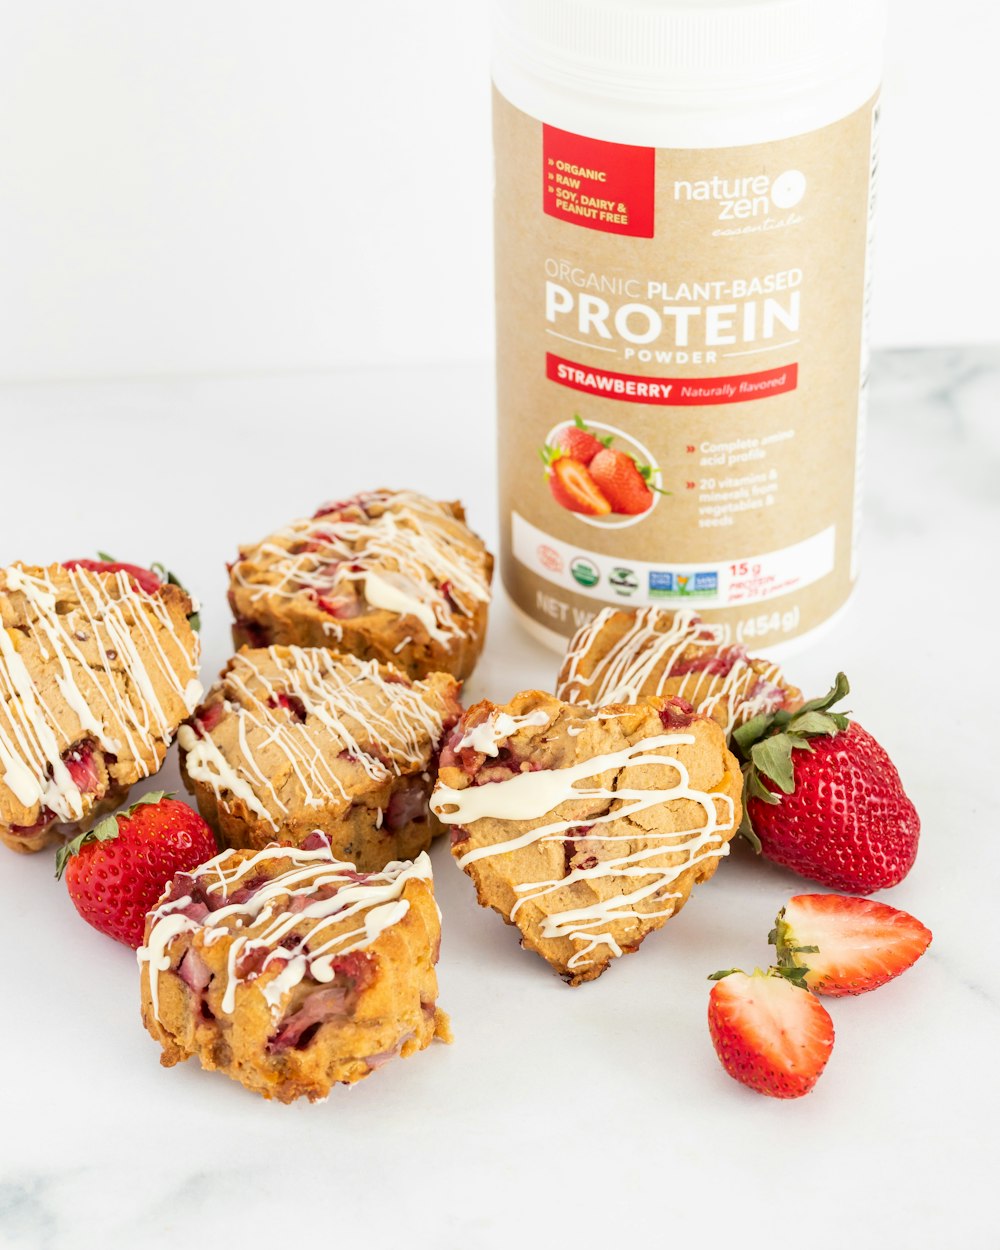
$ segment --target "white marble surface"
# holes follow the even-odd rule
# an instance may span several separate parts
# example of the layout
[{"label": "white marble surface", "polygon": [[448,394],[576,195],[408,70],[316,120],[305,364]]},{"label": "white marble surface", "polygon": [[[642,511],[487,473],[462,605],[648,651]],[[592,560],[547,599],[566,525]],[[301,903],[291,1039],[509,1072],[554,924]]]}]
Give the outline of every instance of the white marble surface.
[{"label": "white marble surface", "polygon": [[[80,923],[52,872],[51,856],[2,856],[0,934],[4,970],[0,1040],[0,1246],[45,1249],[231,1245],[238,1234],[262,1243],[494,1250],[526,1239],[545,1246],[704,1245],[913,1248],[994,1246],[999,1095],[995,901],[1000,870],[995,793],[997,543],[1000,538],[1000,350],[973,349],[880,355],[875,362],[863,575],[853,610],[833,633],[789,662],[790,675],[815,691],[840,667],[853,679],[852,708],[893,754],[924,820],[921,852],[911,876],[887,897],[931,925],[936,941],[915,970],[872,996],[832,1003],[837,1046],[815,1093],[792,1104],[757,1097],[722,1074],[704,1025],[709,971],[767,960],[766,933],[777,909],[802,881],[737,852],[674,922],[595,984],[570,991],[475,898],[442,844],[433,853],[445,921],[440,1003],[451,1012],[457,1041],[388,1067],[322,1105],[273,1106],[190,1064],[165,1072],[140,1024],[134,956]],[[466,500],[475,526],[495,537],[490,369],[486,365],[376,373],[2,388],[2,562],[21,557],[42,561],[104,549],[177,568],[204,600],[207,675],[228,655],[224,562],[236,546],[328,496],[395,482]],[[552,679],[557,660],[521,634],[498,603],[486,656],[467,693],[499,697]]]}]

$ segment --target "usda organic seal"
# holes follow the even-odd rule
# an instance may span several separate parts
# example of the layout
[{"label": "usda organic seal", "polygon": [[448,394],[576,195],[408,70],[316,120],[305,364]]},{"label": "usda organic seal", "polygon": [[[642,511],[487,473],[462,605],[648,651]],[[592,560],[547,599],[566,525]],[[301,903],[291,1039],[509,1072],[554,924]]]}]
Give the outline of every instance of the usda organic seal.
[{"label": "usda organic seal", "polygon": [[570,565],[571,574],[579,585],[590,588],[596,585],[600,579],[600,571],[594,562],[584,557],[576,557]]}]

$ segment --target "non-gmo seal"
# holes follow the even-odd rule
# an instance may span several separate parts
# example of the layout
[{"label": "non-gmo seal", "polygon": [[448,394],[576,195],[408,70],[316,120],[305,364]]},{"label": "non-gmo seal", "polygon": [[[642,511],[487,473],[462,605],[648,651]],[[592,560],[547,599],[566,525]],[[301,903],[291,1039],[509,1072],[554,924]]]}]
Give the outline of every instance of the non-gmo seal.
[{"label": "non-gmo seal", "polygon": [[616,594],[625,597],[630,596],[639,589],[639,579],[634,570],[624,567],[616,567],[611,570],[608,580],[610,585]]},{"label": "non-gmo seal", "polygon": [[579,585],[590,588],[596,585],[600,579],[600,570],[592,561],[583,557],[577,557],[571,562],[570,569],[572,576]]}]

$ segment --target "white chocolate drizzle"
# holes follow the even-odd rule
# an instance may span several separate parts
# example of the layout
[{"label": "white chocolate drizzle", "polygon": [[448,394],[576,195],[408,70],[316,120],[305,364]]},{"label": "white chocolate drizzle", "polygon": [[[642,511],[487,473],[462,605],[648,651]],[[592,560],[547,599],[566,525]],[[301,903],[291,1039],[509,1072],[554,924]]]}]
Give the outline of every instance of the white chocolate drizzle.
[{"label": "white chocolate drizzle", "polygon": [[[688,769],[678,757],[657,753],[665,749],[695,744],[693,734],[671,733],[649,737],[621,750],[589,758],[564,768],[517,773],[508,779],[455,789],[439,782],[432,797],[432,809],[443,823],[467,826],[481,819],[517,822],[543,822],[501,842],[472,849],[457,857],[460,868],[490,857],[511,853],[543,841],[564,841],[569,830],[589,826],[583,838],[611,849],[612,855],[586,867],[577,867],[559,879],[528,882],[514,886],[521,897],[512,909],[511,920],[526,902],[539,900],[577,882],[608,878],[640,882],[616,897],[550,913],[540,920],[540,937],[584,942],[566,964],[571,969],[590,966],[595,949],[605,945],[616,958],[622,950],[609,928],[612,924],[671,914],[678,894],[670,888],[681,875],[705,859],[728,855],[729,846],[722,836],[734,828],[735,802],[728,794],[703,792],[691,786]],[[692,828],[657,834],[640,829],[628,834],[602,834],[599,827],[634,817],[638,812],[685,799],[702,809],[705,821]],[[627,784],[628,770],[652,765],[671,770],[675,779],[668,787],[630,788]],[[573,800],[607,801],[609,808],[602,814],[545,820],[562,804]],[[619,773],[615,788],[583,784],[610,769]],[[614,844],[643,842],[640,849],[615,855]],[[681,860],[674,864],[649,862],[669,856]]]},{"label": "white chocolate drizzle", "polygon": [[[335,979],[335,960],[369,946],[407,914],[410,904],[401,896],[409,880],[432,881],[431,859],[423,852],[412,862],[393,861],[380,873],[358,874],[353,865],[334,860],[328,845],[309,850],[273,845],[235,863],[229,863],[238,853],[228,849],[189,874],[213,900],[214,906],[201,921],[182,914],[193,903],[190,894],[161,904],[151,914],[148,942],[137,951],[138,966],[148,965],[153,1016],[159,1020],[159,977],[171,967],[170,943],[182,933],[201,933],[206,946],[228,937],[233,939],[227,955],[227,978],[220,1007],[229,1015],[235,1010],[238,987],[244,983],[236,969],[243,958],[258,951],[265,953],[255,972],[256,978],[275,966],[279,970],[260,987],[275,1019],[280,1015],[283,1000],[307,975],[322,985]],[[282,860],[288,865],[238,903],[227,900],[259,874],[260,866]],[[294,929],[300,936],[285,946]]]},{"label": "white chocolate drizzle", "polygon": [[[224,703],[225,715],[237,717],[237,751],[234,758],[227,757],[213,738],[214,729],[206,731],[183,725],[178,736],[189,776],[210,786],[223,805],[227,795],[242,800],[250,811],[277,832],[288,807],[271,779],[283,769],[272,761],[265,766],[257,758],[264,751],[280,753],[297,782],[304,806],[320,808],[334,795],[350,799],[334,761],[345,751],[375,783],[425,766],[443,732],[443,708],[436,705],[428,682],[387,679],[377,662],[332,655],[322,648],[272,648],[237,653],[221,683],[235,698]],[[281,696],[298,698],[307,716],[322,728],[322,734],[308,733],[281,708]]]},{"label": "white chocolate drizzle", "polygon": [[[679,681],[679,688],[671,693],[689,702],[695,710],[714,719],[721,709],[724,713],[724,728],[728,737],[737,724],[783,705],[784,692],[778,683],[780,668],[774,664],[754,668],[742,648],[730,648],[726,656],[732,664],[723,675],[707,669],[692,669],[679,675],[674,672],[690,646],[714,648],[722,652],[718,628],[702,621],[697,613],[688,609],[668,614],[654,606],[637,610],[629,628],[587,675],[581,668],[608,621],[617,614],[615,609],[605,608],[571,640],[557,692],[560,698],[597,707],[617,703],[631,704],[644,695],[663,695],[670,680]],[[666,619],[667,629],[657,628]]]},{"label": "white chocolate drizzle", "polygon": [[[268,596],[291,601],[310,593],[337,604],[338,594],[351,585],[370,606],[418,621],[431,638],[447,645],[465,634],[460,618],[474,616],[478,605],[490,601],[489,580],[483,565],[483,547],[447,507],[413,492],[370,492],[358,497],[365,509],[381,508],[377,515],[354,519],[325,514],[295,521],[256,546],[244,548],[232,570],[233,582],[246,590],[254,601]],[[267,576],[248,576],[247,565],[259,562]],[[343,627],[335,622],[338,639]]]},{"label": "white chocolate drizzle", "polygon": [[[158,744],[171,741],[173,725],[157,694],[157,686],[166,687],[191,714],[203,692],[197,679],[198,635],[194,635],[193,656],[179,636],[165,601],[134,585],[126,573],[101,574],[82,568],[59,570],[71,584],[71,595],[63,595],[49,570],[30,571],[16,564],[3,570],[7,591],[22,593],[32,609],[21,626],[0,630],[0,767],[3,781],[25,807],[43,806],[64,822],[78,820],[83,814],[83,799],[62,758],[67,749],[82,737],[91,736],[104,751],[115,756],[128,749],[142,775],[147,775]],[[41,674],[29,672],[20,653],[33,643],[42,661],[54,661],[59,669],[51,675],[56,690],[79,724],[67,737]],[[112,659],[119,659],[125,672],[116,679]],[[107,578],[115,578],[115,595],[108,594]],[[74,600],[68,612],[58,609]]]},{"label": "white chocolate drizzle", "polygon": [[454,746],[455,751],[471,749],[491,757],[497,757],[499,750],[499,743],[507,739],[520,728],[527,726],[541,726],[549,723],[549,717],[543,710],[539,709],[517,717],[503,712],[470,728]]}]

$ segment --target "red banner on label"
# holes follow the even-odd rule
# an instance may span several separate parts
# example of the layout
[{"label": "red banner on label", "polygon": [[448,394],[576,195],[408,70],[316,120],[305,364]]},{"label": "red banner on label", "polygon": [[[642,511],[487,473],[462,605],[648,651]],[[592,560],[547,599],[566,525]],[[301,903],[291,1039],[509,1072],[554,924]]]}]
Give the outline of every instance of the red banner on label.
[{"label": "red banner on label", "polygon": [[797,385],[797,362],[765,371],[714,377],[654,377],[623,374],[573,362],[547,352],[546,357],[546,375],[549,380],[572,389],[625,402],[679,406],[724,404],[751,401],[794,390]]},{"label": "red banner on label", "polygon": [[655,167],[655,149],[592,139],[543,124],[543,207],[546,214],[588,228],[615,234],[647,238],[654,237]]}]

